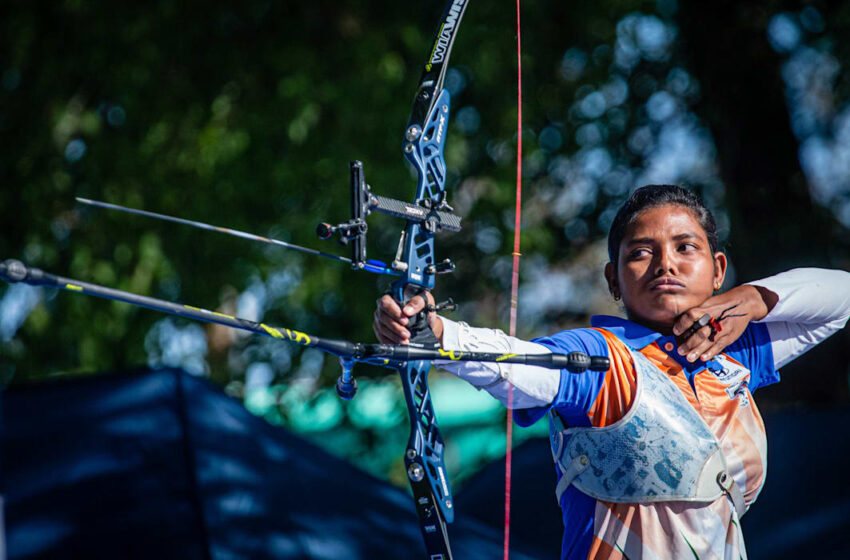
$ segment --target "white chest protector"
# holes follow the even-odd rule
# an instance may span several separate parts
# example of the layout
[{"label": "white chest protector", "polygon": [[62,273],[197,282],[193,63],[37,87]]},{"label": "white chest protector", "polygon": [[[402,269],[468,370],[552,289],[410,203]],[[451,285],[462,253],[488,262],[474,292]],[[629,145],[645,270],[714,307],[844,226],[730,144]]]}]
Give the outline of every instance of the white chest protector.
[{"label": "white chest protector", "polygon": [[725,493],[729,495],[740,518],[746,509],[742,492],[727,470],[726,461],[717,439],[704,421],[673,382],[640,352],[631,351],[636,373],[637,387],[634,400],[625,416],[610,426],[599,428],[566,428],[554,410],[550,410],[550,440],[554,459],[562,475],[556,490],[559,505],[562,494],[570,484],[593,498],[616,503],[642,503],[666,501],[712,502]]}]

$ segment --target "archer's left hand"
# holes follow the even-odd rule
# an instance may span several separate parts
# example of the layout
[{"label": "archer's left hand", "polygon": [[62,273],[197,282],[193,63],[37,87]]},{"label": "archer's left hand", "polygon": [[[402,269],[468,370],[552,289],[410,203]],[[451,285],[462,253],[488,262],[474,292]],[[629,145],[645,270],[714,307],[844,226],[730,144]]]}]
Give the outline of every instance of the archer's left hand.
[{"label": "archer's left hand", "polygon": [[[428,305],[434,306],[435,302],[432,294],[425,289],[421,294],[414,297],[403,307],[389,295],[384,295],[376,301],[377,308],[374,315],[373,330],[380,342],[388,344],[409,344],[411,333],[407,329],[410,318],[417,314]],[[433,332],[442,345],[443,320],[434,312],[429,314],[429,323]]]},{"label": "archer's left hand", "polygon": [[700,305],[690,309],[679,316],[673,326],[673,333],[678,339],[678,353],[684,356],[690,362],[711,360],[742,335],[750,322],[764,318],[775,303],[770,301],[772,292],[750,285],[741,285],[723,293],[709,298]]}]

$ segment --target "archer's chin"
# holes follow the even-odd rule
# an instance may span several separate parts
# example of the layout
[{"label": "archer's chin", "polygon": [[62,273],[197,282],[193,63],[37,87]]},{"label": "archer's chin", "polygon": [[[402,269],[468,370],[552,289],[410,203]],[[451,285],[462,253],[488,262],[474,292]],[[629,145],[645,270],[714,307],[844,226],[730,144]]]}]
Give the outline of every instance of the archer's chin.
[{"label": "archer's chin", "polygon": [[673,324],[679,316],[683,312],[690,308],[687,298],[683,298],[678,295],[670,294],[655,294],[655,297],[651,298],[651,304],[645,307],[645,311],[648,319],[657,324]]}]

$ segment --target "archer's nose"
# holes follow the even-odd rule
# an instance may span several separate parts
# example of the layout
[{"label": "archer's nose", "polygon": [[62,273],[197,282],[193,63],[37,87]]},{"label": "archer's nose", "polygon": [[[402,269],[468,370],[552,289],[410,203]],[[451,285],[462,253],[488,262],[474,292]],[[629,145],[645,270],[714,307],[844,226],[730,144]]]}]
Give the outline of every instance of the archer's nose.
[{"label": "archer's nose", "polygon": [[656,261],[653,268],[654,268],[655,276],[662,276],[666,274],[674,275],[677,273],[677,269],[675,255],[672,251],[663,248],[656,252]]}]

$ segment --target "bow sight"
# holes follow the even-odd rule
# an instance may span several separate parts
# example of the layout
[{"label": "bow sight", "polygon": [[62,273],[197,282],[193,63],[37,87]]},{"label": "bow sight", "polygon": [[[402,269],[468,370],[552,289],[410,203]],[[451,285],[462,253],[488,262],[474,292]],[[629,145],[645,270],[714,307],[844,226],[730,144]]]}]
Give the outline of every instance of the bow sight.
[{"label": "bow sight", "polygon": [[[419,225],[426,233],[433,234],[443,230],[457,232],[461,230],[461,217],[452,213],[453,209],[446,201],[445,191],[442,191],[440,197],[435,204],[430,198],[421,198],[415,204],[372,194],[370,185],[365,182],[365,174],[362,162],[353,160],[350,164],[351,219],[335,226],[327,223],[321,223],[316,227],[317,235],[322,239],[329,239],[337,235],[341,245],[351,245],[351,260],[352,268],[381,273],[386,273],[386,263],[366,259],[366,235],[368,228],[365,218],[374,210],[392,216],[404,219],[410,223]],[[422,273],[430,275],[452,272],[456,267],[449,258],[441,262],[426,265]],[[391,265],[391,270],[399,274],[406,272],[409,266],[402,259],[406,230],[400,238],[396,256]],[[419,134],[409,134],[405,137],[412,142],[418,138]],[[404,149],[409,153],[412,149],[413,143],[408,143]]]}]

